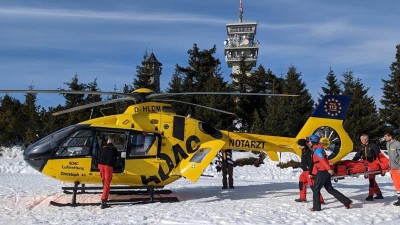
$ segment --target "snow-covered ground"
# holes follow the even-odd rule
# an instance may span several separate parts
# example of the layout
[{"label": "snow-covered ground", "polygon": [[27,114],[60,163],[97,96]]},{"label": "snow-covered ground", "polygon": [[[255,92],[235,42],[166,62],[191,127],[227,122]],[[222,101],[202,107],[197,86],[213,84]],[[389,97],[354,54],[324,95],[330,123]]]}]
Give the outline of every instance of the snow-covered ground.
[{"label": "snow-covered ground", "polygon": [[[193,184],[185,179],[181,179],[167,186],[180,201],[173,203],[158,203],[134,205],[118,205],[102,210],[97,206],[71,207],[57,207],[49,205],[49,201],[72,197],[62,194],[61,187],[66,185],[34,171],[24,163],[19,147],[4,150],[6,151],[0,159],[0,224],[129,224],[276,224],[400,224],[400,208],[392,205],[396,198],[394,189],[389,175],[376,177],[386,199],[369,202],[364,201],[368,191],[368,181],[362,177],[358,178],[347,178],[333,184],[337,189],[353,200],[353,208],[347,210],[335,199],[322,189],[326,203],[320,212],[312,212],[308,210],[312,205],[311,200],[311,190],[308,190],[308,203],[298,203],[293,200],[298,197],[298,176],[301,170],[295,169],[280,169],[276,167],[276,163],[268,160],[258,168],[252,166],[236,167],[234,171],[236,189],[227,191],[221,189],[221,174],[211,167],[205,172],[215,177],[201,177],[197,183]],[[293,155],[285,154],[281,156],[283,161],[297,157]],[[89,195],[91,201],[99,201],[100,195]],[[235,157],[245,157],[246,153],[234,153]]]}]

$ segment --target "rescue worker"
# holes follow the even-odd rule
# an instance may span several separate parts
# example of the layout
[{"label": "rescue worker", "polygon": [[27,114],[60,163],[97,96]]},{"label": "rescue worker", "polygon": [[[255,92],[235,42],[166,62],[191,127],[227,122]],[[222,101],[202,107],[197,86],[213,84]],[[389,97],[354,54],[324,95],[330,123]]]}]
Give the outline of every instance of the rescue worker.
[{"label": "rescue worker", "polygon": [[107,208],[108,207],[107,202],[110,189],[110,185],[112,180],[113,172],[113,167],[117,159],[118,152],[117,148],[113,146],[113,142],[114,140],[110,137],[109,137],[106,144],[101,147],[101,150],[99,156],[98,163],[98,167],[100,171],[100,175],[102,179],[103,183],[103,192],[101,198],[101,209]]},{"label": "rescue worker", "polygon": [[[380,148],[377,144],[369,142],[369,136],[366,134],[361,134],[360,139],[361,145],[358,146],[358,148],[357,152],[353,158],[352,160],[357,161],[361,159],[366,161],[371,162],[375,161],[378,156],[380,152]],[[375,179],[376,174],[369,174],[368,176],[367,174],[369,181],[369,193],[367,199],[366,197],[366,201],[372,201],[375,199],[384,199],[384,198],[380,189]],[[374,194],[376,195],[374,198]]]},{"label": "rescue worker", "polygon": [[332,195],[344,205],[347,209],[351,208],[352,201],[341,193],[332,187],[331,178],[334,172],[329,165],[327,157],[323,146],[320,142],[319,144],[320,138],[318,135],[312,135],[307,138],[307,141],[311,147],[313,151],[313,161],[314,165],[313,166],[312,175],[314,175],[313,198],[313,207],[309,209],[312,211],[321,211],[320,191],[323,186],[328,193]]},{"label": "rescue worker", "polygon": [[386,142],[386,147],[388,151],[389,159],[390,171],[391,177],[393,181],[394,186],[397,193],[398,199],[399,200],[393,204],[396,206],[400,206],[400,142],[394,139],[394,134],[391,132],[385,132],[384,137],[384,138]]},{"label": "rescue worker", "polygon": [[[216,162],[217,166],[216,165],[217,172],[222,171],[223,178],[222,181],[223,184],[222,189],[227,189],[228,187],[232,189],[234,189],[233,182],[233,169],[234,165],[232,157],[232,150],[226,150],[222,151],[219,151]],[[227,174],[229,177],[229,179],[227,179]]]},{"label": "rescue worker", "polygon": [[[312,171],[313,165],[312,159],[313,155],[313,153],[309,147],[308,148],[307,143],[305,139],[299,139],[298,142],[299,147],[302,151],[301,160],[301,168],[303,171],[299,177],[299,182],[300,198],[294,200],[297,202],[306,202],[307,200],[306,196],[307,192],[307,186],[308,184],[312,190],[314,182],[313,176],[309,172]],[[320,198],[321,204],[325,204],[322,196],[322,194]]]}]

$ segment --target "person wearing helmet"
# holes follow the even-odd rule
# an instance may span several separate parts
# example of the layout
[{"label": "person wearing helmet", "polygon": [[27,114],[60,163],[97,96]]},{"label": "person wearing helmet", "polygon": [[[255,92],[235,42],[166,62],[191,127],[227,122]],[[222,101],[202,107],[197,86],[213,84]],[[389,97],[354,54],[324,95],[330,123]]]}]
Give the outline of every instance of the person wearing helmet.
[{"label": "person wearing helmet", "polygon": [[352,201],[341,193],[332,187],[331,178],[334,172],[329,165],[328,160],[323,146],[320,142],[319,144],[320,138],[318,135],[311,135],[306,139],[311,147],[312,151],[314,152],[313,156],[313,160],[314,166],[313,165],[312,175],[314,175],[313,198],[313,207],[309,209],[312,211],[321,211],[320,191],[323,186],[326,189],[328,193],[332,195],[344,205],[347,209],[351,208]]},{"label": "person wearing helmet", "polygon": [[[314,182],[314,180],[312,176],[310,176],[310,171],[312,171],[313,164],[312,159],[312,153],[313,153],[307,145],[307,143],[305,139],[299,139],[297,143],[302,152],[301,159],[301,168],[303,171],[300,176],[299,178],[299,182],[300,198],[294,200],[297,202],[306,202],[307,200],[306,196],[307,192],[307,185],[309,185],[311,189],[312,189]],[[321,194],[320,200],[323,205],[325,203]]]}]

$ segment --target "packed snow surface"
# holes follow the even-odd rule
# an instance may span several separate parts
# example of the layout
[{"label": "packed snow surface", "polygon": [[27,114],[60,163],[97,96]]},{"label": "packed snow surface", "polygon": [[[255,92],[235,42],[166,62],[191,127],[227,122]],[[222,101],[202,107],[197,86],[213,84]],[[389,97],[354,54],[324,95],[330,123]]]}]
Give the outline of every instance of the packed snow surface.
[{"label": "packed snow surface", "polygon": [[[361,177],[356,178],[350,177],[332,185],[354,201],[353,208],[345,209],[343,205],[323,190],[322,191],[326,203],[320,212],[311,212],[312,202],[311,189],[308,190],[308,203],[298,203],[294,201],[298,196],[298,178],[301,169],[279,169],[276,164],[267,158],[264,164],[257,168],[253,166],[236,167],[234,171],[234,179],[235,189],[221,190],[221,173],[216,173],[215,168],[210,166],[204,173],[212,176],[202,177],[194,184],[187,180],[181,179],[167,186],[179,200],[173,203],[159,203],[128,205],[116,205],[103,210],[98,206],[64,207],[56,207],[48,204],[51,200],[55,201],[70,200],[71,195],[62,194],[61,187],[72,185],[65,184],[34,171],[23,161],[21,147],[4,148],[0,160],[0,224],[122,224],[254,224],[400,224],[400,208],[392,204],[397,198],[389,175],[377,177],[377,181],[383,192],[385,199],[366,202],[365,198],[368,193],[368,180]],[[84,196],[78,195],[78,201],[88,200],[97,203],[100,199],[100,195],[93,194]],[[282,154],[281,160],[286,161],[292,159],[299,160],[294,154]],[[239,153],[235,152],[233,157],[238,158],[247,157],[250,153]]]}]

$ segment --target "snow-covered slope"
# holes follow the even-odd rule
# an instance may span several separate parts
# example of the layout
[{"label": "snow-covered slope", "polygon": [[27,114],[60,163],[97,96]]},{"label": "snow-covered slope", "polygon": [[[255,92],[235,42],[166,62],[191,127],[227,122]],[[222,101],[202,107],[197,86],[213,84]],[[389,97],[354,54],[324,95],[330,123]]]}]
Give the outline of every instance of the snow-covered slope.
[{"label": "snow-covered slope", "polygon": [[23,152],[21,147],[15,146],[11,148],[0,147],[4,150],[2,151],[1,152],[2,156],[0,158],[0,174],[11,173],[15,174],[18,173],[38,173],[38,172],[34,170],[25,163],[23,159]]},{"label": "snow-covered slope", "polygon": [[[326,202],[321,212],[312,212],[307,209],[311,207],[311,191],[308,190],[308,203],[298,203],[293,200],[298,197],[298,176],[301,170],[295,169],[279,169],[275,163],[267,159],[259,168],[252,166],[236,167],[234,173],[236,190],[221,190],[221,174],[216,172],[212,166],[207,169],[207,173],[215,177],[201,177],[197,183],[193,184],[185,179],[181,179],[167,186],[180,201],[175,203],[158,203],[134,205],[121,205],[102,210],[97,206],[74,207],[60,208],[48,205],[50,200],[70,201],[71,196],[62,193],[61,187],[66,185],[36,172],[28,167],[22,159],[21,152],[16,148],[6,150],[4,157],[0,157],[0,224],[131,224],[281,224],[400,224],[400,208],[392,205],[396,198],[392,183],[389,176],[382,177],[378,175],[377,180],[386,199],[366,203],[365,198],[368,192],[368,180],[361,178],[347,178],[333,185],[340,191],[353,200],[354,204],[352,209],[346,209],[323,189],[322,193]],[[97,202],[100,198],[100,194],[78,196],[78,201],[86,201]],[[282,161],[294,159],[298,156],[282,154]],[[247,153],[233,153],[236,158],[245,157]]]}]

